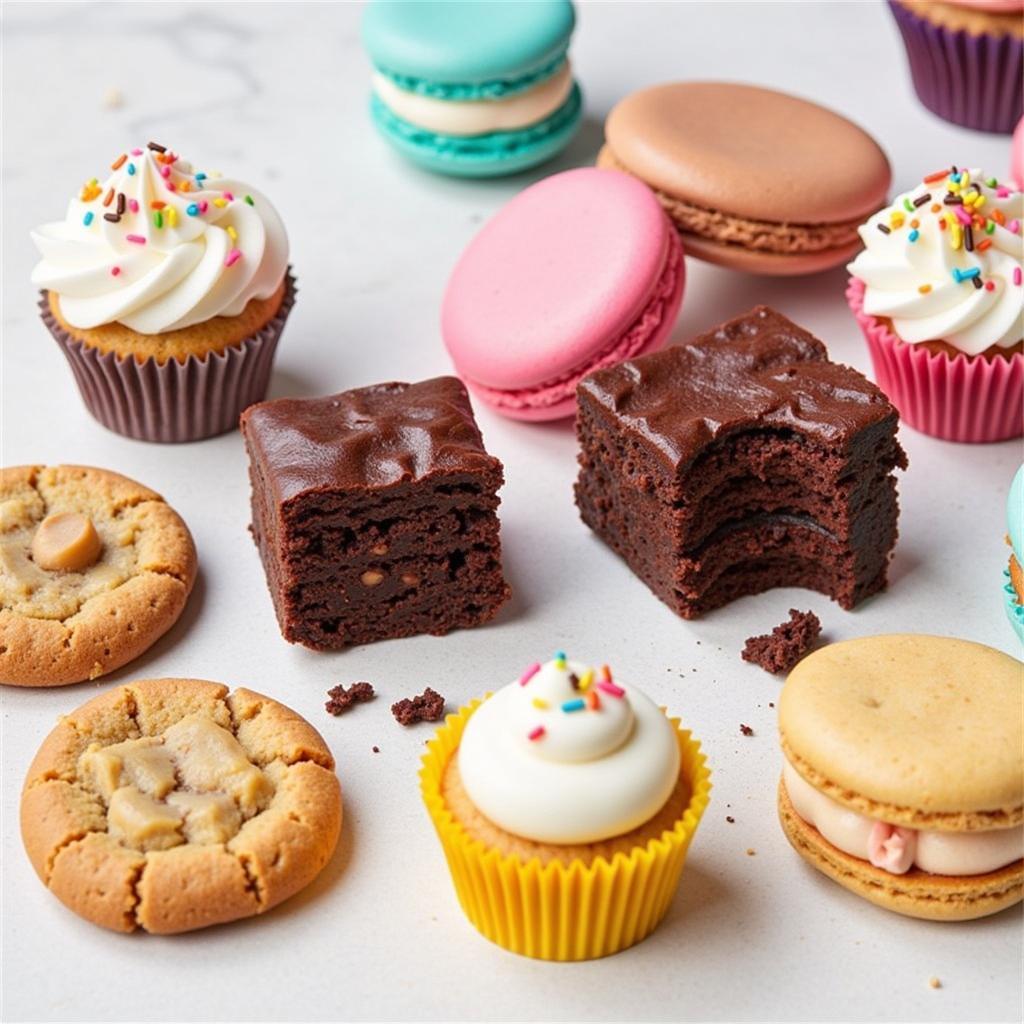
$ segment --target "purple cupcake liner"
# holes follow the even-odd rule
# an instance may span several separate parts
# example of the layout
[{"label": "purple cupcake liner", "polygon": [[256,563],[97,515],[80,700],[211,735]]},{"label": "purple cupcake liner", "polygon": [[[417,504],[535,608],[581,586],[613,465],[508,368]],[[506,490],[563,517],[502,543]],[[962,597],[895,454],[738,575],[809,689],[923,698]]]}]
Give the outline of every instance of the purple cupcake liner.
[{"label": "purple cupcake liner", "polygon": [[963,30],[953,31],[920,18],[897,0],[888,1],[904,40],[915,90],[924,106],[947,121],[980,131],[1010,134],[1024,111],[1021,82],[1024,71],[1024,41],[1009,35],[973,35]]},{"label": "purple cupcake liner", "polygon": [[210,353],[203,357],[190,356],[183,362],[172,359],[162,363],[151,357],[140,363],[132,358],[120,358],[113,353],[103,354],[70,336],[52,314],[46,292],[42,292],[40,307],[42,319],[64,354],[74,374],[86,408],[104,427],[127,437],[151,442],[174,443],[197,441],[236,429],[241,411],[266,397],[275,351],[298,290],[289,267],[283,299],[275,316],[253,335],[219,353]]}]

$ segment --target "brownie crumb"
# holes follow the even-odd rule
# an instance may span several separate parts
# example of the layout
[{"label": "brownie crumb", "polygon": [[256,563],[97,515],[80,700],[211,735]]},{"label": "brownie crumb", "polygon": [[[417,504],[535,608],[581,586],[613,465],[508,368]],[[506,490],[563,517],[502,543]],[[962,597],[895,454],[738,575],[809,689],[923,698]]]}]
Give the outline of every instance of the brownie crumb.
[{"label": "brownie crumb", "polygon": [[325,704],[325,708],[330,714],[337,716],[348,710],[353,704],[372,700],[376,696],[373,686],[369,682],[361,681],[353,684],[347,689],[342,685],[335,686],[328,691],[329,700]]},{"label": "brownie crumb", "polygon": [[378,746],[374,745],[373,747],[372,745],[372,752],[375,753],[379,753],[380,751]]},{"label": "brownie crumb", "polygon": [[789,609],[789,621],[777,626],[768,634],[748,638],[741,654],[743,660],[756,664],[771,673],[789,672],[807,653],[821,634],[821,622],[814,613]]},{"label": "brownie crumb", "polygon": [[735,820],[733,816],[729,815],[727,815],[725,819],[729,824],[735,823]]},{"label": "brownie crumb", "polygon": [[754,732],[753,728],[748,725],[740,723],[740,729],[741,733],[745,736],[753,736]]},{"label": "brownie crumb", "polygon": [[445,698],[432,689],[427,687],[422,694],[412,698],[405,698],[393,704],[391,708],[392,713],[398,723],[403,726],[408,726],[421,721],[435,722],[442,718],[445,708]]}]

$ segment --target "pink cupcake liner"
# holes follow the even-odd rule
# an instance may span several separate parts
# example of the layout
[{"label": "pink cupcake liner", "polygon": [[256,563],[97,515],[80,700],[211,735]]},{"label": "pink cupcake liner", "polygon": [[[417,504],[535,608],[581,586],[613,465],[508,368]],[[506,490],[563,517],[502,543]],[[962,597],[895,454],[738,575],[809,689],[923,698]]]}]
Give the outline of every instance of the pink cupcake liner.
[{"label": "pink cupcake liner", "polygon": [[275,351],[298,290],[289,268],[283,300],[275,316],[253,335],[219,353],[211,353],[201,358],[191,355],[183,362],[172,359],[162,363],[151,357],[143,361],[104,354],[71,337],[54,317],[44,291],[39,304],[43,321],[62,350],[74,374],[81,396],[90,414],[105,427],[127,437],[151,442],[176,443],[196,441],[236,429],[241,411],[266,397]]},{"label": "pink cupcake liner", "polygon": [[845,295],[868,343],[877,382],[899,411],[903,422],[923,433],[946,440],[975,443],[995,442],[1024,436],[1024,353],[1015,353],[1008,359],[999,357],[991,360],[959,354],[954,358],[903,342],[878,320],[863,311],[865,284],[860,280],[852,277]]},{"label": "pink cupcake liner", "polygon": [[1009,134],[1021,116],[1024,105],[1021,82],[1024,65],[1024,41],[1011,35],[973,35],[963,30],[953,31],[921,18],[897,0],[888,1],[904,41],[915,91],[924,106],[947,121],[976,130]]}]

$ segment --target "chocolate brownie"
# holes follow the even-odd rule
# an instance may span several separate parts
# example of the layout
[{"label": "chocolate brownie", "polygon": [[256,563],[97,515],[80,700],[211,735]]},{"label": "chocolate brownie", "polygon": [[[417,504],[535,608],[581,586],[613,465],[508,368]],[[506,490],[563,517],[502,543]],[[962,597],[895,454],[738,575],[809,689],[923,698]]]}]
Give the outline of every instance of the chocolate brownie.
[{"label": "chocolate brownie", "polygon": [[252,528],[284,638],[319,650],[423,633],[439,634],[488,621],[511,595],[502,573],[497,506],[504,473],[500,461],[486,452],[464,386],[454,378],[444,377],[413,384],[386,383],[316,399],[282,399],[251,406],[242,416],[241,427],[249,455],[252,490]]},{"label": "chocolate brownie", "polygon": [[898,507],[893,469],[907,465],[896,435],[898,413],[882,392],[855,370],[830,361],[824,344],[771,308],[759,307],[687,344],[640,357],[590,374],[578,386],[579,475],[575,491],[582,518],[679,615],[691,619],[738,597],[779,586],[802,586],[822,591],[848,609],[885,586],[888,561],[896,540]]}]

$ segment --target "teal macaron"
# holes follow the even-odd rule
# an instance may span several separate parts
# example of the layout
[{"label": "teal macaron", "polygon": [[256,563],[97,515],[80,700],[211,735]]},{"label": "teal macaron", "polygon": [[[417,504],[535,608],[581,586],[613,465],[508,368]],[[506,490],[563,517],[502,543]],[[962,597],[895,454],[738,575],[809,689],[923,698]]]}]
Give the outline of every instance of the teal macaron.
[{"label": "teal macaron", "polygon": [[374,66],[371,118],[379,131],[397,150],[422,167],[454,176],[487,177],[515,173],[552,158],[566,146],[579,127],[583,102],[566,55],[576,18],[570,0],[457,0],[370,0],[362,24],[364,46]]},{"label": "teal macaron", "polygon": [[1007,534],[1012,550],[1009,568],[1003,570],[1004,584],[1003,589],[1005,610],[1009,619],[1021,641],[1024,642],[1024,607],[1020,591],[1024,590],[1024,465],[1018,469],[1011,485],[1007,502]]}]

